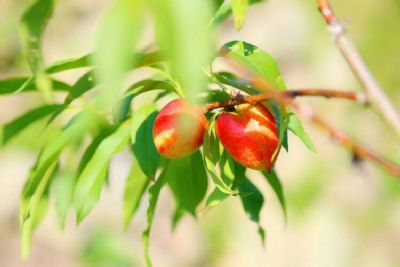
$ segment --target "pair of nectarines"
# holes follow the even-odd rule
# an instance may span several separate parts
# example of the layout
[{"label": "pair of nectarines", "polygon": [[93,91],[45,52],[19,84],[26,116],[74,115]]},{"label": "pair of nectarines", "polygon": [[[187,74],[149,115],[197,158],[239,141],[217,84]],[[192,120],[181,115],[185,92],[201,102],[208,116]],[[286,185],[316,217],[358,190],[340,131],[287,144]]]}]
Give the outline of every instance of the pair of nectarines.
[{"label": "pair of nectarines", "polygon": [[[264,105],[260,104],[253,105],[247,104],[241,104],[235,107],[235,112],[230,112],[224,111],[216,118],[216,132],[219,139],[223,146],[234,159],[245,167],[260,170],[269,170],[273,163],[273,157],[279,141],[276,124],[274,117],[271,113]],[[167,104],[159,113],[154,121],[153,132],[154,144],[159,153],[165,157],[172,159],[183,157],[192,153],[201,146],[207,126],[207,119],[200,107],[183,99],[175,99]]]}]

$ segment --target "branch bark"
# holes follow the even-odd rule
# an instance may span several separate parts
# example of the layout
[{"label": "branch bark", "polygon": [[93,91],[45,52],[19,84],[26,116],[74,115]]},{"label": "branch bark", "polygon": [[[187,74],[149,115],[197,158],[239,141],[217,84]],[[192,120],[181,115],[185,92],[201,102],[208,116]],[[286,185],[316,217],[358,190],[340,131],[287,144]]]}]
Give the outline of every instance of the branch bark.
[{"label": "branch bark", "polygon": [[346,32],[345,28],[341,22],[336,16],[330,4],[330,0],[317,0],[318,6],[321,13],[328,26],[328,28],[334,39],[336,45],[347,62],[353,72],[365,90],[369,101],[374,108],[390,123],[400,137],[400,116],[389,100],[381,86],[378,83],[366,65],[351,39]]},{"label": "branch bark", "polygon": [[233,99],[223,102],[219,102],[209,103],[204,105],[203,110],[206,113],[214,109],[223,108],[229,108],[239,104],[246,103],[255,103],[265,101],[270,99],[274,99],[279,98],[281,102],[287,102],[297,97],[303,96],[314,97],[337,98],[350,100],[358,103],[364,105],[368,104],[365,94],[356,92],[339,90],[320,89],[316,89],[291,89],[284,91],[279,92],[274,90],[269,90],[263,93],[254,95],[240,95],[231,98]]}]

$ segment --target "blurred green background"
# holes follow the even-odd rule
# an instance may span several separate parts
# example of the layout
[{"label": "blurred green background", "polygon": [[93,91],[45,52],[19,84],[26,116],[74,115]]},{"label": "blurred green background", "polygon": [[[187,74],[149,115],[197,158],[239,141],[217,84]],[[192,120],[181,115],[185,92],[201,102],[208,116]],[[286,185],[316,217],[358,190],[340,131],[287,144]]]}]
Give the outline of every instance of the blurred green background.
[{"label": "blurred green background", "polygon": [[[317,266],[344,266],[393,267],[400,266],[400,183],[369,164],[354,167],[351,163],[351,155],[333,143],[326,135],[305,122],[306,128],[315,142],[318,151],[312,154],[296,139],[290,136],[290,150],[281,154],[276,166],[285,188],[288,205],[288,222],[285,224],[278,202],[271,190],[257,173],[251,176],[266,196],[266,204],[262,212],[262,223],[267,230],[266,247],[261,245],[257,232],[257,226],[248,221],[237,199],[232,198],[210,211],[200,213],[198,221],[186,216],[173,233],[171,229],[170,215],[174,208],[171,192],[163,190],[155,219],[150,248],[155,267]],[[77,229],[72,217],[63,232],[58,228],[53,204],[44,222],[35,233],[31,258],[24,263],[20,259],[18,224],[18,199],[23,183],[36,155],[41,126],[33,126],[0,151],[0,266],[143,266],[141,233],[145,226],[145,202],[140,209],[128,231],[124,233],[122,222],[122,201],[124,180],[129,169],[130,159],[128,153],[119,154],[112,162],[110,187],[104,190],[99,204],[88,218]],[[333,43],[313,0],[271,0],[251,7],[246,23],[240,32],[235,31],[232,20],[226,21],[218,32],[218,44],[237,39],[245,40],[266,50],[277,59],[286,82],[289,88],[316,87],[361,90]],[[339,16],[347,23],[349,32],[373,73],[386,90],[396,108],[400,111],[400,0],[333,0],[333,4]],[[45,62],[50,63],[60,59],[80,56],[93,50],[100,20],[112,1],[100,0],[58,0],[54,16],[45,34],[43,46]],[[344,101],[319,99],[301,99],[310,103],[327,119],[363,143],[400,163],[400,140],[375,112]],[[31,1],[0,0],[0,78],[28,74],[29,70],[22,56],[18,33],[19,19]],[[19,96],[0,97],[0,123],[6,122],[42,101],[39,96],[29,93]],[[145,47],[153,42],[153,32],[149,26],[140,46]],[[73,82],[83,72],[73,71],[56,76]]]}]

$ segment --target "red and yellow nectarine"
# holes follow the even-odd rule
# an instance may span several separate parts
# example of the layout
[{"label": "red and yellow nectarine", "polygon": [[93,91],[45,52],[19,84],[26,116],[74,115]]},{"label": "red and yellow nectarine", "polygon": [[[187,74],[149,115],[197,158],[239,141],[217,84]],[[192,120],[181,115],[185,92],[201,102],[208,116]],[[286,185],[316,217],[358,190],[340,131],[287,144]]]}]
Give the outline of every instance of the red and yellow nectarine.
[{"label": "red and yellow nectarine", "polygon": [[207,120],[201,108],[183,99],[175,99],[167,104],[157,115],[153,128],[153,136],[155,147],[160,154],[167,158],[174,159],[186,156],[192,153],[201,146],[207,124]]},{"label": "red and yellow nectarine", "polygon": [[240,104],[236,109],[236,113],[224,112],[217,118],[216,125],[216,132],[219,139],[225,148],[234,159],[245,167],[260,170],[269,170],[272,166],[273,162],[272,158],[277,148],[279,141],[276,124],[274,117],[268,109],[261,104],[254,105],[246,104]]}]

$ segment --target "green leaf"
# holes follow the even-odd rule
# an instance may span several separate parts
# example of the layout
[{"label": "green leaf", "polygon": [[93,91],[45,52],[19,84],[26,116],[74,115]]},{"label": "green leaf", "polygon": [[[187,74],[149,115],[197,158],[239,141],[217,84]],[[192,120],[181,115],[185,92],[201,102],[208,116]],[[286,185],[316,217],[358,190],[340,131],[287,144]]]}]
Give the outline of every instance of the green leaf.
[{"label": "green leaf", "polygon": [[90,66],[91,64],[90,60],[92,56],[92,54],[88,54],[78,58],[60,60],[52,64],[46,68],[47,73],[52,74],[57,73],[68,70],[86,67]]},{"label": "green leaf", "polygon": [[[48,196],[50,184],[56,169],[57,161],[55,160],[49,164],[48,168],[44,169],[40,169],[40,176],[37,184],[34,190],[26,191],[23,192],[20,205],[20,218],[21,238],[22,246],[21,244],[22,256],[25,260],[29,255],[31,247],[33,231],[35,230],[37,226],[44,217],[47,211],[48,205]],[[38,169],[36,168],[29,173],[31,174],[27,181],[37,179],[38,175]]]},{"label": "green leaf", "polygon": [[120,98],[121,94],[120,88],[122,87],[126,73],[132,66],[132,60],[135,67],[138,62],[138,58],[132,58],[132,50],[138,40],[143,27],[143,17],[144,13],[142,0],[118,0],[112,7],[103,21],[95,52],[93,56],[94,63],[99,67],[95,69],[96,78],[102,85],[101,89],[96,97],[94,102],[97,107],[102,108],[115,104],[116,100]]},{"label": "green leaf", "polygon": [[152,136],[152,131],[155,118],[156,118],[157,112],[155,112],[155,105],[148,105],[150,106],[145,106],[133,114],[132,119],[131,137],[132,147],[133,152],[136,158],[139,163],[140,167],[147,177],[154,179],[157,169],[160,163],[160,155],[157,151],[154,144]]},{"label": "green leaf", "polygon": [[300,139],[304,144],[310,151],[316,152],[315,146],[314,145],[311,139],[305,131],[300,120],[298,118],[294,113],[290,113],[289,116],[289,118],[288,129],[292,131],[295,135],[299,137]]},{"label": "green leaf", "polygon": [[249,4],[249,1],[247,0],[231,0],[231,4],[233,16],[235,22],[235,26],[237,30],[241,29],[246,18]]},{"label": "green leaf", "polygon": [[88,214],[97,203],[99,199],[102,187],[105,181],[109,162],[113,156],[125,146],[129,139],[131,122],[128,120],[120,125],[116,131],[102,141],[80,175],[77,182],[74,194],[74,201],[77,212],[77,222],[80,223]]},{"label": "green leaf", "polygon": [[29,254],[32,232],[42,216],[37,215],[31,216],[31,209],[34,208],[36,214],[44,214],[44,212],[40,211],[45,209],[41,207],[47,207],[47,201],[41,201],[44,190],[49,183],[51,174],[56,165],[62,151],[66,145],[82,138],[88,128],[90,128],[97,123],[97,118],[89,113],[80,113],[69,121],[66,128],[51,142],[45,147],[39,156],[34,167],[31,172],[24,186],[22,194],[22,200],[20,210],[21,231],[23,232],[22,245],[22,253],[25,258]]},{"label": "green leaf", "polygon": [[215,166],[215,153],[213,156],[212,149],[213,144],[214,146],[212,139],[212,130],[215,126],[215,115],[209,122],[209,126],[204,136],[203,149],[204,160],[207,171],[210,175],[216,187],[222,192],[228,194],[237,194],[230,187],[230,186],[226,184],[222,178],[218,173]]},{"label": "green leaf", "polygon": [[64,229],[65,223],[68,213],[70,207],[73,201],[73,193],[76,182],[76,175],[73,171],[69,170],[64,170],[56,179],[55,184],[55,188],[56,198],[55,203],[56,211],[59,223],[62,229]]},{"label": "green leaf", "polygon": [[[32,79],[27,77],[14,77],[12,78],[8,78],[1,80],[0,81],[0,95],[15,94],[13,93],[26,92],[34,91],[38,90],[37,87]],[[52,79],[52,89],[55,91],[69,91],[71,88],[71,86],[61,81]]]},{"label": "green leaf", "polygon": [[217,188],[215,188],[212,193],[208,196],[206,203],[206,207],[209,208],[210,208],[214,207],[218,205],[230,195],[222,192]]},{"label": "green leaf", "polygon": [[166,173],[169,185],[175,197],[178,208],[190,213],[194,216],[196,216],[196,209],[205,196],[207,189],[207,175],[204,167],[204,163],[200,151],[196,151],[195,153],[180,159],[172,160]]},{"label": "green leaf", "polygon": [[[235,169],[234,171],[235,165],[233,159],[229,157],[226,151],[224,150],[222,154],[222,156],[220,162],[221,177],[226,184],[230,187],[232,187],[234,182],[235,176]],[[229,196],[230,195],[223,192],[222,192],[217,188],[216,187],[212,193],[211,193],[207,199],[206,203],[206,207],[210,208],[213,207],[217,206],[219,204]]]},{"label": "green leaf", "polygon": [[[91,60],[94,54],[90,53],[78,58],[62,60],[55,62],[46,68],[47,73],[52,74],[74,69],[95,66]],[[132,53],[129,57],[131,69],[137,66],[137,65],[141,66],[150,65],[163,60],[163,58],[160,52],[156,51],[157,52],[141,53]]]},{"label": "green leaf", "polygon": [[285,219],[285,221],[287,220],[287,216],[286,203],[284,194],[283,187],[274,169],[272,169],[268,172],[262,172],[264,176],[265,177],[275,193],[278,199],[283,211]]},{"label": "green leaf", "polygon": [[21,39],[25,54],[31,69],[35,78],[35,82],[38,88],[42,93],[47,102],[51,100],[51,92],[52,86],[50,78],[47,75],[44,69],[44,65],[42,61],[41,45],[41,41],[43,33],[53,12],[54,6],[54,0],[36,0],[30,8],[23,14],[21,22]]},{"label": "green leaf", "polygon": [[152,227],[154,215],[159,196],[161,189],[167,181],[167,175],[165,175],[168,170],[169,161],[168,163],[167,161],[162,172],[155,183],[150,187],[148,191],[149,197],[149,206],[147,212],[147,226],[142,235],[142,241],[144,249],[144,253],[147,267],[151,267],[152,265],[149,253],[149,240],[150,234]]},{"label": "green leaf", "polygon": [[267,81],[272,89],[286,90],[285,84],[280,72],[277,62],[268,53],[257,47],[249,43],[241,41],[232,41],[224,45],[221,52],[230,58],[234,59],[240,63],[255,74],[260,76]]},{"label": "green leaf", "polygon": [[263,228],[260,224],[260,213],[264,203],[264,198],[262,194],[258,189],[245,175],[246,169],[241,165],[235,162],[235,187],[239,190],[240,194],[240,198],[244,209],[252,221],[258,224],[258,232],[263,243],[265,239],[265,232]]},{"label": "green leaf", "polygon": [[[238,5],[237,4],[241,5],[240,1],[244,1],[242,0],[233,0],[231,4],[225,3],[222,2],[214,15],[213,19],[211,20],[210,24],[213,28],[217,26],[226,20],[232,13],[232,4]],[[249,3],[246,4],[249,5],[262,2],[262,0],[243,0]],[[240,13],[240,6],[238,6],[238,10]],[[243,19],[244,19],[246,15],[245,13]],[[236,23],[236,19],[234,17],[235,21]],[[238,3],[234,3],[235,1]]]},{"label": "green leaf", "polygon": [[197,94],[207,88],[207,80],[202,70],[209,62],[213,53],[212,48],[213,39],[209,30],[208,32],[207,25],[211,18],[212,8],[210,1],[198,0],[190,0],[192,1],[182,0],[169,1],[161,0],[152,0],[150,1],[154,17],[158,44],[165,52],[165,56],[171,61],[171,65],[173,76],[176,77],[189,99],[195,100]]},{"label": "green leaf", "polygon": [[142,171],[137,161],[135,159],[132,164],[131,170],[125,185],[124,200],[124,223],[126,230],[131,222],[133,216],[138,208],[144,193],[148,186],[150,181],[147,177]]},{"label": "green leaf", "polygon": [[93,139],[86,149],[81,158],[79,164],[77,171],[78,175],[80,175],[85,168],[88,163],[92,158],[100,144],[108,137],[113,133],[114,133],[117,127],[115,127],[111,126],[107,124],[98,128],[98,133]]},{"label": "green leaf", "polygon": [[30,125],[45,117],[54,113],[61,109],[62,105],[55,104],[53,105],[47,105],[39,107],[29,111],[17,118],[12,121],[7,123],[0,128],[0,146],[4,145]]},{"label": "green leaf", "polygon": [[56,112],[51,117],[48,122],[48,124],[49,124],[59,116],[68,106],[73,101],[81,96],[88,91],[94,88],[97,85],[94,83],[93,72],[89,71],[79,78],[71,88],[67,96],[64,101],[62,108],[61,108]]},{"label": "green leaf", "polygon": [[157,79],[157,76],[154,76],[153,78],[140,81],[130,86],[128,90],[126,91],[125,95],[131,95],[136,96],[143,93],[153,90],[159,89],[163,89],[172,92],[176,92],[176,90],[173,83],[172,82],[165,79]]}]

